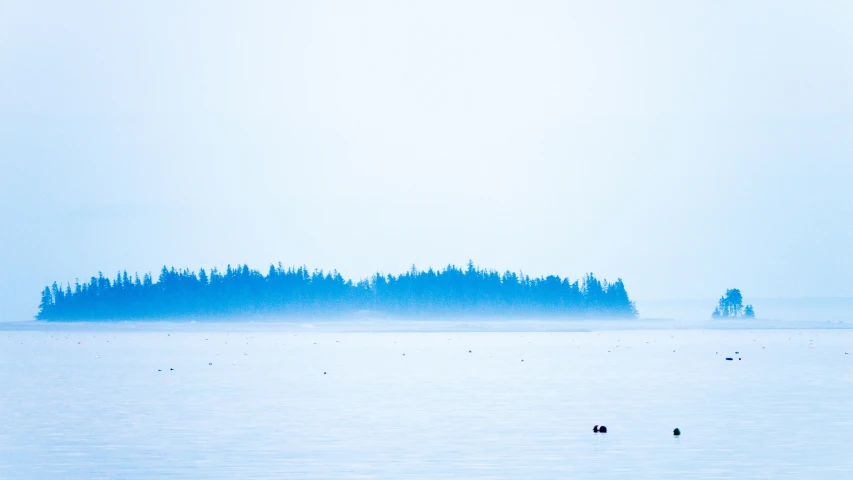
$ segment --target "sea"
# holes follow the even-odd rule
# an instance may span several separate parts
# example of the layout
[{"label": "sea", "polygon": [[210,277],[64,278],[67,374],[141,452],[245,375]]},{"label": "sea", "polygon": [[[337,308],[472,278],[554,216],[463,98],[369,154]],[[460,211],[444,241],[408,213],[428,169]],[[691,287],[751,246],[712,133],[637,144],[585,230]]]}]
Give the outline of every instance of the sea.
[{"label": "sea", "polygon": [[[0,324],[0,479],[480,479],[779,478],[802,479],[853,479],[853,322],[710,321],[640,320],[424,320],[242,321],[58,323],[8,322]],[[607,433],[593,433],[594,425],[606,425]]]}]

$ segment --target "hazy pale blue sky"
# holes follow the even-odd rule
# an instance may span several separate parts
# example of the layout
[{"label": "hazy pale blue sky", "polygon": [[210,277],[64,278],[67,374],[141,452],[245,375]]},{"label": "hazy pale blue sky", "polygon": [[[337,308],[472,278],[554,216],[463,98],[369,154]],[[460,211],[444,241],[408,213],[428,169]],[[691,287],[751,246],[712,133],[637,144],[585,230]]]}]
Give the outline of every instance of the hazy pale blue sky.
[{"label": "hazy pale blue sky", "polygon": [[853,296],[853,28],[853,3],[845,1],[397,2],[162,1],[128,2],[0,0],[0,319],[32,317],[44,284],[117,271],[156,271],[164,264],[193,268],[245,263],[261,268],[274,261],[342,271],[347,278],[472,260],[483,266],[541,274],[621,276],[633,298],[716,298],[728,287],[740,287],[746,297]]}]

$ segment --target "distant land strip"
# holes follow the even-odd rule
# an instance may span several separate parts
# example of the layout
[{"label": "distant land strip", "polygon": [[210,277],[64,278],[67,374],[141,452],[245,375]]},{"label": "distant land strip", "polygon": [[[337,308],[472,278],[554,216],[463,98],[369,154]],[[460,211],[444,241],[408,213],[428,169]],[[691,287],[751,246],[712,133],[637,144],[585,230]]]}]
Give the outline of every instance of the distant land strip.
[{"label": "distant land strip", "polygon": [[522,273],[504,272],[477,268],[470,260],[464,269],[449,264],[445,269],[420,271],[413,265],[410,271],[396,276],[377,273],[371,277],[357,281],[346,280],[336,271],[309,270],[305,267],[285,267],[281,264],[271,265],[266,275],[245,265],[229,266],[223,273],[216,269],[194,271],[163,267],[156,282],[150,273],[139,276],[120,271],[113,281],[100,273],[86,282],[66,283],[64,288],[56,282],[43,290],[37,319],[53,321],[128,320],[246,316],[325,317],[355,315],[417,316],[476,316],[521,317],[547,316],[633,318],[637,316],[635,304],[630,300],[621,278],[612,283],[598,279],[591,273],[575,281],[553,275],[531,278]]}]

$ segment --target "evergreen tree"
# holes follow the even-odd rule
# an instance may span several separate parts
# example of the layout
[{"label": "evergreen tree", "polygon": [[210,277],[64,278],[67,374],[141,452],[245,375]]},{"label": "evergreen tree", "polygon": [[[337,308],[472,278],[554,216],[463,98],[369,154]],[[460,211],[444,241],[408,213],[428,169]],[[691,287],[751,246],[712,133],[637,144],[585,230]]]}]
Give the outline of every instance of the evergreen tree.
[{"label": "evergreen tree", "polygon": [[39,307],[39,311],[38,318],[44,318],[48,319],[52,317],[52,308],[54,305],[51,290],[49,287],[45,287],[42,293],[41,300]]}]

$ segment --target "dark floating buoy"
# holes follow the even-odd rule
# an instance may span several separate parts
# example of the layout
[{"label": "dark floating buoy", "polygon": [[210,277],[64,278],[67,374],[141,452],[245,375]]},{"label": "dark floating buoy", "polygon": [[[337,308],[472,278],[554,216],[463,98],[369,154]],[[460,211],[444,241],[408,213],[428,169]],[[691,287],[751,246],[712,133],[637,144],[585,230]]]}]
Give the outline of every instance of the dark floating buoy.
[{"label": "dark floating buoy", "polygon": [[170,371],[174,371],[174,368],[170,368]]},{"label": "dark floating buoy", "polygon": [[469,349],[468,353],[472,353],[471,349],[470,351]]},{"label": "dark floating buoy", "polygon": [[679,428],[675,428],[673,431],[673,435],[678,436],[680,436],[681,433]]},{"label": "dark floating buoy", "polygon": [[737,352],[736,350],[735,354],[739,354],[738,350]]},{"label": "dark floating buoy", "polygon": [[212,367],[212,362],[208,362],[210,363],[207,365],[211,365]]},{"label": "dark floating buoy", "polygon": [[328,372],[323,372],[324,375],[328,374],[326,373]]},{"label": "dark floating buoy", "polygon": [[599,427],[599,432],[602,433],[606,433],[607,431],[607,427],[602,425],[602,426]]},{"label": "dark floating buoy", "polygon": [[158,368],[158,372],[161,372],[163,370],[159,369]]},{"label": "dark floating buoy", "polygon": [[597,425],[595,425],[593,429],[593,432],[599,432],[599,426]]},{"label": "dark floating buoy", "polygon": [[734,359],[731,357],[726,357],[727,362],[728,361],[732,361]]}]

